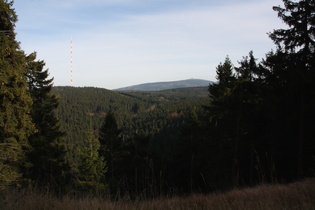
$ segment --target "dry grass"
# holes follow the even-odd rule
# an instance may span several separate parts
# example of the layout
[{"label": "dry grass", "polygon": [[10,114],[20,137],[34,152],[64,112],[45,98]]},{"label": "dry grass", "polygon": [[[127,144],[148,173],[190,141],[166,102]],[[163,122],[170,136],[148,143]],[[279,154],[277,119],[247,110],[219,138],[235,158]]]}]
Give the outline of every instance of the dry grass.
[{"label": "dry grass", "polygon": [[241,209],[273,209],[277,210],[286,209],[315,209],[315,179],[309,179],[286,185],[263,185],[253,188],[238,190],[234,190],[226,193],[203,195],[194,195],[186,197],[161,198],[149,201],[130,201],[126,200],[117,202],[112,202],[107,199],[93,198],[87,198],[77,199],[66,196],[61,199],[48,195],[33,193],[16,194],[12,193],[3,194],[0,202],[0,209],[62,209],[76,209],[80,210],[89,209],[135,209],[139,210],[158,209],[173,209],[171,210],[198,209],[234,210]]}]

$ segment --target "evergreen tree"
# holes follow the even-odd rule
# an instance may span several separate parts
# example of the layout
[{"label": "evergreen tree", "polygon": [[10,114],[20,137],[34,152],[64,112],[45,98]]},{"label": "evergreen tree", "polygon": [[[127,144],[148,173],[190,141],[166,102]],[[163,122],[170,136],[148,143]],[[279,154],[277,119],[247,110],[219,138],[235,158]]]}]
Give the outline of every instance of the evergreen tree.
[{"label": "evergreen tree", "polygon": [[210,127],[215,128],[212,137],[212,141],[216,141],[219,148],[224,157],[217,155],[217,159],[221,158],[221,163],[225,162],[221,168],[215,169],[227,173],[226,180],[235,186],[239,185],[241,180],[246,183],[254,183],[253,179],[254,175],[254,154],[256,142],[262,138],[259,130],[265,121],[263,114],[263,108],[262,91],[264,90],[262,81],[264,77],[264,73],[263,68],[256,64],[256,60],[251,50],[248,56],[243,57],[243,60],[239,62],[240,67],[234,67],[228,58],[224,64],[219,64],[217,68],[217,75],[218,83],[209,86],[209,92],[212,100],[210,108],[208,107],[211,122]]},{"label": "evergreen tree", "polygon": [[118,177],[121,177],[121,195],[126,194],[139,196],[141,193],[143,196],[145,191],[147,196],[152,196],[154,192],[155,187],[153,171],[152,165],[152,161],[148,147],[148,145],[150,138],[146,136],[140,135],[135,133],[132,138],[126,139],[121,150],[122,151],[121,160],[119,163],[119,172],[116,171],[116,175],[119,174]]},{"label": "evergreen tree", "polygon": [[106,114],[103,123],[100,129],[100,139],[99,137],[100,144],[99,155],[107,161],[108,165],[108,172],[106,176],[106,180],[109,184],[112,195],[118,194],[119,186],[120,176],[119,169],[120,165],[119,164],[122,156],[121,151],[122,153],[122,141],[120,137],[121,131],[118,127],[115,116],[111,109]]},{"label": "evergreen tree", "polygon": [[243,57],[243,60],[239,62],[240,66],[235,68],[235,71],[237,75],[237,78],[242,80],[245,81],[252,81],[256,78],[260,76],[261,72],[260,74],[259,69],[256,63],[256,59],[253,54],[253,51],[250,51],[248,56]]},{"label": "evergreen tree", "polygon": [[234,68],[232,63],[228,56],[223,64],[221,63],[217,66],[216,71],[217,75],[216,77],[218,81],[217,83],[214,83],[210,85],[208,89],[209,93],[209,96],[211,100],[211,104],[210,107],[206,107],[206,108],[210,113],[210,120],[215,124],[213,125],[218,125],[219,121],[224,119],[228,114],[228,110],[230,109],[231,103],[229,102],[236,79],[234,74],[233,71]]},{"label": "evergreen tree", "polygon": [[0,187],[2,188],[18,180],[21,174],[19,168],[24,159],[25,151],[30,147],[26,138],[34,132],[34,125],[31,120],[30,111],[32,100],[27,90],[28,90],[25,74],[25,54],[19,49],[19,44],[15,39],[15,34],[14,30],[17,19],[17,15],[12,7],[14,1],[0,0]]},{"label": "evergreen tree", "polygon": [[265,156],[265,153],[257,154],[257,152],[261,146],[260,142],[265,141],[265,132],[262,132],[266,127],[266,118],[264,113],[266,104],[264,104],[264,93],[266,88],[263,81],[265,72],[261,65],[256,63],[256,59],[253,54],[253,51],[250,51],[248,56],[245,56],[239,63],[240,67],[235,67],[236,77],[236,81],[231,96],[231,102],[233,105],[234,109],[232,109],[236,120],[235,127],[235,132],[234,136],[235,140],[234,149],[234,158],[238,163],[240,180],[246,183],[255,184],[254,176],[257,179],[257,174],[255,170],[257,155]]},{"label": "evergreen tree", "polygon": [[231,92],[231,89],[235,80],[235,76],[233,74],[233,68],[234,68],[232,63],[228,56],[227,56],[223,64],[221,63],[217,66],[216,70],[216,74],[217,74],[216,78],[218,81],[218,83],[214,83],[209,86],[209,87],[210,99],[211,97],[213,103],[215,103]]},{"label": "evergreen tree", "polygon": [[289,27],[288,29],[277,29],[269,34],[270,38],[275,42],[279,49],[283,49],[291,53],[302,53],[305,59],[310,58],[311,61],[311,57],[314,52],[315,48],[315,40],[314,42],[315,28],[314,26],[315,22],[315,12],[314,14],[315,6],[315,0],[303,0],[297,1],[287,0],[283,0],[285,8],[278,6],[272,8],[278,13],[278,17],[284,21]]},{"label": "evergreen tree", "polygon": [[99,151],[100,145],[99,140],[95,136],[92,126],[91,125],[88,134],[88,138],[86,143],[85,141],[85,146],[84,151],[81,151],[81,162],[80,166],[76,169],[76,184],[78,188],[82,191],[88,191],[94,194],[104,193],[106,189],[106,183],[102,182],[107,170],[106,163],[104,157],[99,155]]},{"label": "evergreen tree", "polygon": [[[284,85],[289,91],[286,98],[287,103],[293,107],[289,112],[297,113],[297,115],[293,115],[289,113],[291,125],[292,127],[286,127],[291,131],[297,131],[291,134],[291,139],[294,135],[298,141],[294,148],[298,148],[297,155],[297,176],[302,177],[304,172],[305,144],[310,144],[309,133],[313,124],[311,119],[314,113],[311,107],[315,104],[312,99],[315,94],[314,88],[312,84],[315,78],[315,0],[301,0],[299,1],[283,0],[285,8],[278,6],[273,8],[278,14],[279,18],[283,20],[289,27],[288,29],[278,29],[269,34],[271,38],[279,48],[275,58],[273,61],[280,62],[287,65],[280,69],[274,68],[274,63],[268,62],[273,64],[268,66],[272,72],[283,75],[288,74],[283,77],[286,79]],[[298,130],[294,129],[293,127],[298,128]]]},{"label": "evergreen tree", "polygon": [[207,187],[204,179],[208,174],[205,174],[205,170],[208,165],[207,164],[210,160],[209,156],[213,156],[211,144],[212,140],[211,137],[208,136],[210,132],[206,132],[203,128],[202,122],[195,107],[195,109],[191,109],[190,113],[187,114],[184,124],[180,130],[180,135],[177,143],[174,147],[174,150],[171,154],[169,172],[169,182],[181,188],[182,191],[191,193],[204,190],[204,187]]},{"label": "evergreen tree", "polygon": [[55,115],[54,111],[58,106],[58,100],[55,95],[51,93],[53,78],[48,79],[48,70],[43,70],[45,65],[44,61],[35,61],[36,57],[35,53],[34,53],[27,56],[26,74],[28,79],[28,89],[33,100],[31,115],[36,128],[37,132],[29,137],[29,141],[31,149],[28,153],[28,163],[30,164],[25,175],[25,177],[35,181],[39,186],[52,187],[54,190],[59,189],[65,185],[65,174],[68,167],[65,161],[65,150],[63,140],[64,133],[61,130],[59,120]]},{"label": "evergreen tree", "polygon": [[[217,146],[221,152],[221,154],[217,154],[212,157],[219,161],[221,166],[217,168],[221,173],[221,178],[226,180],[223,181],[229,185],[230,185],[234,176],[235,172],[235,162],[232,161],[235,160],[235,153],[237,144],[232,145],[236,141],[235,136],[235,127],[236,123],[235,108],[235,102],[233,101],[231,96],[236,83],[236,79],[235,75],[233,71],[234,67],[230,59],[227,56],[223,64],[221,63],[216,67],[217,78],[218,82],[210,85],[208,89],[211,101],[211,105],[205,109],[208,111],[209,125],[209,129],[213,129],[212,133],[213,137],[212,137],[211,141],[216,142]],[[223,182],[222,180],[217,182]]]},{"label": "evergreen tree", "polygon": [[209,96],[211,100],[211,106],[207,108],[210,113],[210,118],[216,125],[220,119],[224,117],[227,112],[222,110],[229,110],[230,103],[229,103],[228,99],[232,92],[232,88],[234,87],[235,81],[236,79],[234,74],[233,71],[234,68],[232,63],[228,56],[227,56],[223,64],[221,63],[217,66],[216,71],[217,75],[216,77],[218,81],[217,83],[214,83],[210,85],[208,89],[209,93]]}]

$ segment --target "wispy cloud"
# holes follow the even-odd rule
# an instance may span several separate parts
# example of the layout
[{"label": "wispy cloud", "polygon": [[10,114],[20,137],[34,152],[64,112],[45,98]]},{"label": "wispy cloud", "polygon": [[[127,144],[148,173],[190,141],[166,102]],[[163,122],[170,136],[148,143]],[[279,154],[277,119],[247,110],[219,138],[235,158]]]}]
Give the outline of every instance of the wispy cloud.
[{"label": "wispy cloud", "polygon": [[[74,47],[74,76],[75,84],[81,86],[96,86],[110,88],[115,88],[145,82],[193,78],[197,78],[215,80],[215,66],[229,54],[234,63],[253,50],[256,56],[261,58],[274,46],[265,33],[281,26],[281,22],[272,10],[272,6],[279,4],[281,0],[249,1],[229,1],[230,5],[220,5],[206,4],[206,1],[198,1],[203,4],[178,5],[174,3],[168,7],[156,1],[150,1],[163,9],[152,12],[142,8],[137,10],[137,4],[145,1],[134,0],[108,1],[95,0],[89,1],[79,0],[73,8],[70,1],[66,1],[60,6],[50,6],[56,10],[46,11],[47,15],[42,14],[44,20],[38,20],[39,26],[24,22],[18,25],[21,36],[22,47],[29,51],[36,50],[40,58],[45,60],[55,81],[55,85],[69,85],[69,38],[73,35]],[[108,7],[116,7],[116,12],[104,9]],[[50,5],[56,1],[49,0]],[[36,29],[38,33],[32,33]]]}]

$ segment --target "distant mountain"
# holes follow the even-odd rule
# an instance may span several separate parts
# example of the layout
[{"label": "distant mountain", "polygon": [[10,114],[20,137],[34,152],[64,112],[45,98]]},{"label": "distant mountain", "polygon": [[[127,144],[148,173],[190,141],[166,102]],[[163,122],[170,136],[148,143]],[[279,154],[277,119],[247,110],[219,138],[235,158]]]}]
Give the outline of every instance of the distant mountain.
[{"label": "distant mountain", "polygon": [[163,82],[147,83],[131,86],[115,89],[113,90],[116,91],[156,91],[172,89],[179,88],[196,87],[200,87],[207,86],[213,82],[207,80],[195,79],[187,79],[189,80],[184,80],[167,82]]}]

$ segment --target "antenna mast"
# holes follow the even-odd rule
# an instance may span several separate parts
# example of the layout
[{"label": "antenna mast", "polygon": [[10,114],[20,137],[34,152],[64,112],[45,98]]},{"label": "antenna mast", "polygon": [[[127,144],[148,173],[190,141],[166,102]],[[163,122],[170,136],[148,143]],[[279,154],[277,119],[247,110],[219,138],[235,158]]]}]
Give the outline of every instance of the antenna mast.
[{"label": "antenna mast", "polygon": [[72,62],[73,64],[72,59],[72,53],[73,49],[72,44],[72,38],[71,36],[70,43],[70,85],[72,88],[73,84],[72,73],[73,69]]}]

